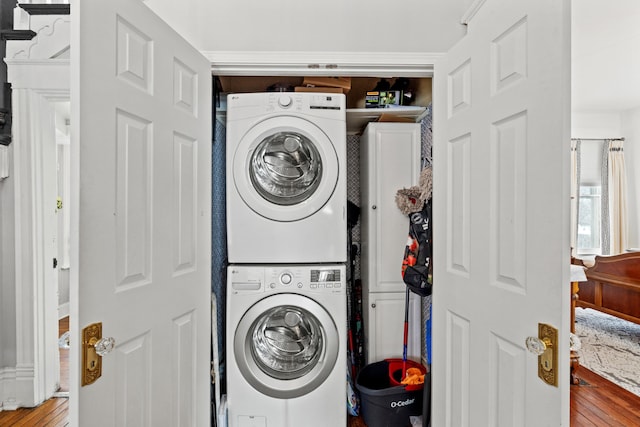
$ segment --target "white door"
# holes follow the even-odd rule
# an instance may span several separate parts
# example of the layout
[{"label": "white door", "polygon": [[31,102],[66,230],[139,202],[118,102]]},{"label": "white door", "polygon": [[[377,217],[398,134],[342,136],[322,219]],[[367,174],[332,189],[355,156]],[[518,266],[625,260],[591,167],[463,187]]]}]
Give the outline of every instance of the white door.
[{"label": "white door", "polygon": [[[468,34],[435,67],[434,120],[434,232],[435,263],[433,301],[433,426],[569,426],[569,146],[570,78],[569,1],[547,0],[524,1],[486,0],[468,23]],[[559,330],[557,386],[548,385],[538,378],[538,357],[526,351],[525,338],[538,335],[538,323],[548,323]]]},{"label": "white door", "polygon": [[[210,63],[138,0],[74,1],[73,5],[71,93],[72,117],[72,174],[74,218],[72,267],[79,266],[73,271],[71,309],[72,349],[70,376],[71,426],[207,426],[210,421],[210,322],[211,84]],[[95,322],[102,322],[103,336],[115,338],[116,348],[102,359],[102,377],[89,385],[81,386],[81,329]]]}]

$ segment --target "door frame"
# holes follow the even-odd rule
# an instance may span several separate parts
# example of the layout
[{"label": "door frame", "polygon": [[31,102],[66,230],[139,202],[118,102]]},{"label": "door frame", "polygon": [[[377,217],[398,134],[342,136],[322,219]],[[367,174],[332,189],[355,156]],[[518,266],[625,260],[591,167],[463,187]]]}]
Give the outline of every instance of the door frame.
[{"label": "door frame", "polygon": [[334,76],[338,74],[347,77],[432,77],[436,62],[442,57],[442,53],[426,52],[363,52],[359,53],[349,52],[314,52],[246,51],[240,52],[218,51],[205,51],[201,52],[211,63],[212,76]]},{"label": "door frame", "polygon": [[15,406],[34,406],[51,397],[59,385],[58,314],[57,286],[52,287],[45,274],[53,260],[46,259],[44,250],[46,233],[41,224],[45,209],[44,198],[52,196],[44,193],[42,184],[46,178],[42,170],[42,162],[55,159],[44,159],[44,143],[56,145],[55,126],[50,134],[44,132],[40,124],[54,121],[55,109],[52,103],[69,101],[70,96],[69,61],[65,59],[6,59],[8,70],[8,81],[12,83],[13,123],[13,147],[15,207],[15,247],[16,339],[16,360],[15,375],[7,384],[11,396],[15,398]]}]

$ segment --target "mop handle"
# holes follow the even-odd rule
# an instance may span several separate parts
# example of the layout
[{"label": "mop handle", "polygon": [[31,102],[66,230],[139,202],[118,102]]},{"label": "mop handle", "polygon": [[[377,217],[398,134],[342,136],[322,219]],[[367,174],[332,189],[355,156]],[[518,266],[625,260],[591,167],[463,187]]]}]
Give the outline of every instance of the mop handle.
[{"label": "mop handle", "polygon": [[404,333],[403,354],[403,365],[402,378],[404,379],[406,372],[407,352],[408,327],[408,322],[404,322]]},{"label": "mop handle", "polygon": [[356,373],[355,354],[355,351],[353,343],[353,336],[352,331],[350,328],[348,331],[348,340],[350,357],[351,365],[351,371],[352,379],[356,380],[355,379]]},{"label": "mop handle", "polygon": [[403,356],[402,379],[404,379],[406,374],[407,351],[408,335],[408,328],[409,300],[409,296],[410,292],[408,287],[406,288],[405,303],[404,323],[403,346]]}]

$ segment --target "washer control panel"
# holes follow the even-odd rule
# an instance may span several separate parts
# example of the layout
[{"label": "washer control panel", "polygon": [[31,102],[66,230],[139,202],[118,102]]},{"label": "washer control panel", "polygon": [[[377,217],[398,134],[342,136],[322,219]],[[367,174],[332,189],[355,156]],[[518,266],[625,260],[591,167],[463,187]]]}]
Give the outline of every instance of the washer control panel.
[{"label": "washer control panel", "polygon": [[273,291],[309,291],[339,293],[346,292],[345,277],[345,265],[318,265],[316,266],[235,266],[229,268],[229,277],[230,291],[268,292]]},{"label": "washer control panel", "polygon": [[272,290],[281,289],[314,290],[322,291],[325,290],[341,290],[343,287],[343,274],[340,268],[325,267],[287,268],[276,268],[266,267],[265,272],[266,286]]}]

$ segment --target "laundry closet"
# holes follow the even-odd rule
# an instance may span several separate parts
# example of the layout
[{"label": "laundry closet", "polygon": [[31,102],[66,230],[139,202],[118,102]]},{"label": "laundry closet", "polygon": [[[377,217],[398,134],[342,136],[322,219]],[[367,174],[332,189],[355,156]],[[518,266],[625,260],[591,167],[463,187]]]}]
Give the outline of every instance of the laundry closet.
[{"label": "laundry closet", "polygon": [[[346,95],[346,159],[349,247],[346,268],[346,279],[348,288],[349,352],[357,367],[392,357],[402,357],[406,287],[402,280],[401,270],[409,226],[408,217],[400,211],[395,202],[396,191],[417,185],[421,169],[431,164],[431,79],[424,77],[408,78],[413,99],[410,104],[393,108],[366,108],[366,94],[383,80],[392,85],[397,79],[393,77],[353,77]],[[224,331],[224,304],[226,293],[224,276],[226,255],[226,235],[222,191],[234,174],[224,168],[226,131],[227,94],[267,92],[293,94],[294,88],[303,86],[304,76],[219,76],[214,78],[215,84],[214,106],[213,203],[214,229],[213,256],[214,292],[218,297],[218,330]],[[430,297],[423,299],[411,292],[409,308],[409,331],[407,355],[409,359],[428,364],[425,323],[429,319]],[[220,352],[231,343],[228,335],[219,337]]]},{"label": "laundry closet", "polygon": [[[73,11],[71,65],[48,54],[50,69],[71,69],[71,89],[64,85],[72,100],[71,135],[83,144],[71,143],[75,198],[72,254],[77,269],[71,342],[82,343],[82,329],[104,321],[104,338],[117,337],[118,351],[105,359],[107,376],[95,387],[82,388],[76,377],[71,392],[79,397],[71,411],[82,423],[121,414],[121,424],[153,415],[153,421],[192,417],[199,426],[208,415],[211,359],[208,339],[210,283],[216,283],[217,307],[224,307],[225,212],[210,212],[224,206],[225,148],[224,106],[214,103],[216,136],[212,138],[210,75],[220,76],[223,92],[261,92],[281,80],[297,79],[294,88],[307,75],[351,75],[353,84],[347,100],[348,198],[361,209],[352,234],[357,250],[353,277],[362,279],[364,328],[371,328],[377,316],[385,330],[401,318],[403,291],[379,286],[381,281],[365,280],[365,209],[383,206],[365,204],[361,166],[364,125],[382,113],[364,108],[364,95],[381,77],[404,76],[426,83],[414,86],[421,109],[412,120],[427,128],[433,74],[438,128],[436,216],[437,273],[447,286],[437,286],[436,370],[434,403],[437,424],[463,424],[465,414],[488,425],[492,419],[516,419],[520,425],[539,407],[550,408],[538,423],[564,424],[568,385],[540,392],[533,356],[526,355],[522,338],[534,335],[536,321],[557,325],[561,344],[567,328],[568,292],[560,292],[569,251],[566,214],[570,194],[563,183],[569,151],[557,141],[568,140],[569,93],[568,4],[564,2],[527,2],[452,0],[410,1],[397,11],[381,0],[332,1],[275,8],[265,2],[144,1],[115,0],[108,2],[85,2]],[[8,329],[17,326],[19,340],[8,339],[9,373],[19,372],[24,384],[44,384],[40,374],[51,332],[38,330],[40,318],[33,301],[42,301],[49,289],[34,282],[22,287],[40,267],[52,265],[48,257],[40,261],[35,242],[43,241],[37,207],[28,203],[40,190],[39,138],[28,126],[45,118],[32,114],[35,100],[53,102],[62,91],[42,93],[40,84],[14,82],[13,110],[29,114],[29,120],[14,121],[17,143],[13,144],[16,186],[3,185],[15,194],[15,221],[8,219],[8,237],[15,236],[16,260],[33,260],[16,266],[15,280],[7,280],[10,297],[16,289],[15,323],[10,302]],[[365,339],[397,336],[397,342],[382,346],[401,353],[401,334],[380,329],[365,332]],[[338,282],[335,270],[322,272],[323,283]],[[401,270],[402,254],[390,261],[389,271]],[[71,363],[78,378],[82,362],[78,351]],[[22,369],[34,354],[33,376]],[[383,315],[381,298],[384,294],[392,301]],[[27,399],[4,393],[15,406]],[[391,192],[415,182],[389,184]],[[387,232],[385,220],[370,229]],[[262,83],[251,87],[250,76],[255,74]],[[546,206],[543,212],[529,212],[531,206]],[[211,192],[211,149],[215,150]],[[123,387],[139,399],[125,399]],[[39,341],[36,350],[20,344]],[[569,371],[561,364],[556,379]],[[13,72],[27,63],[13,61]],[[223,77],[246,86],[232,87]],[[284,320],[297,325],[295,314]],[[147,5],[161,17],[150,16]],[[216,313],[224,323],[224,309]]]}]

